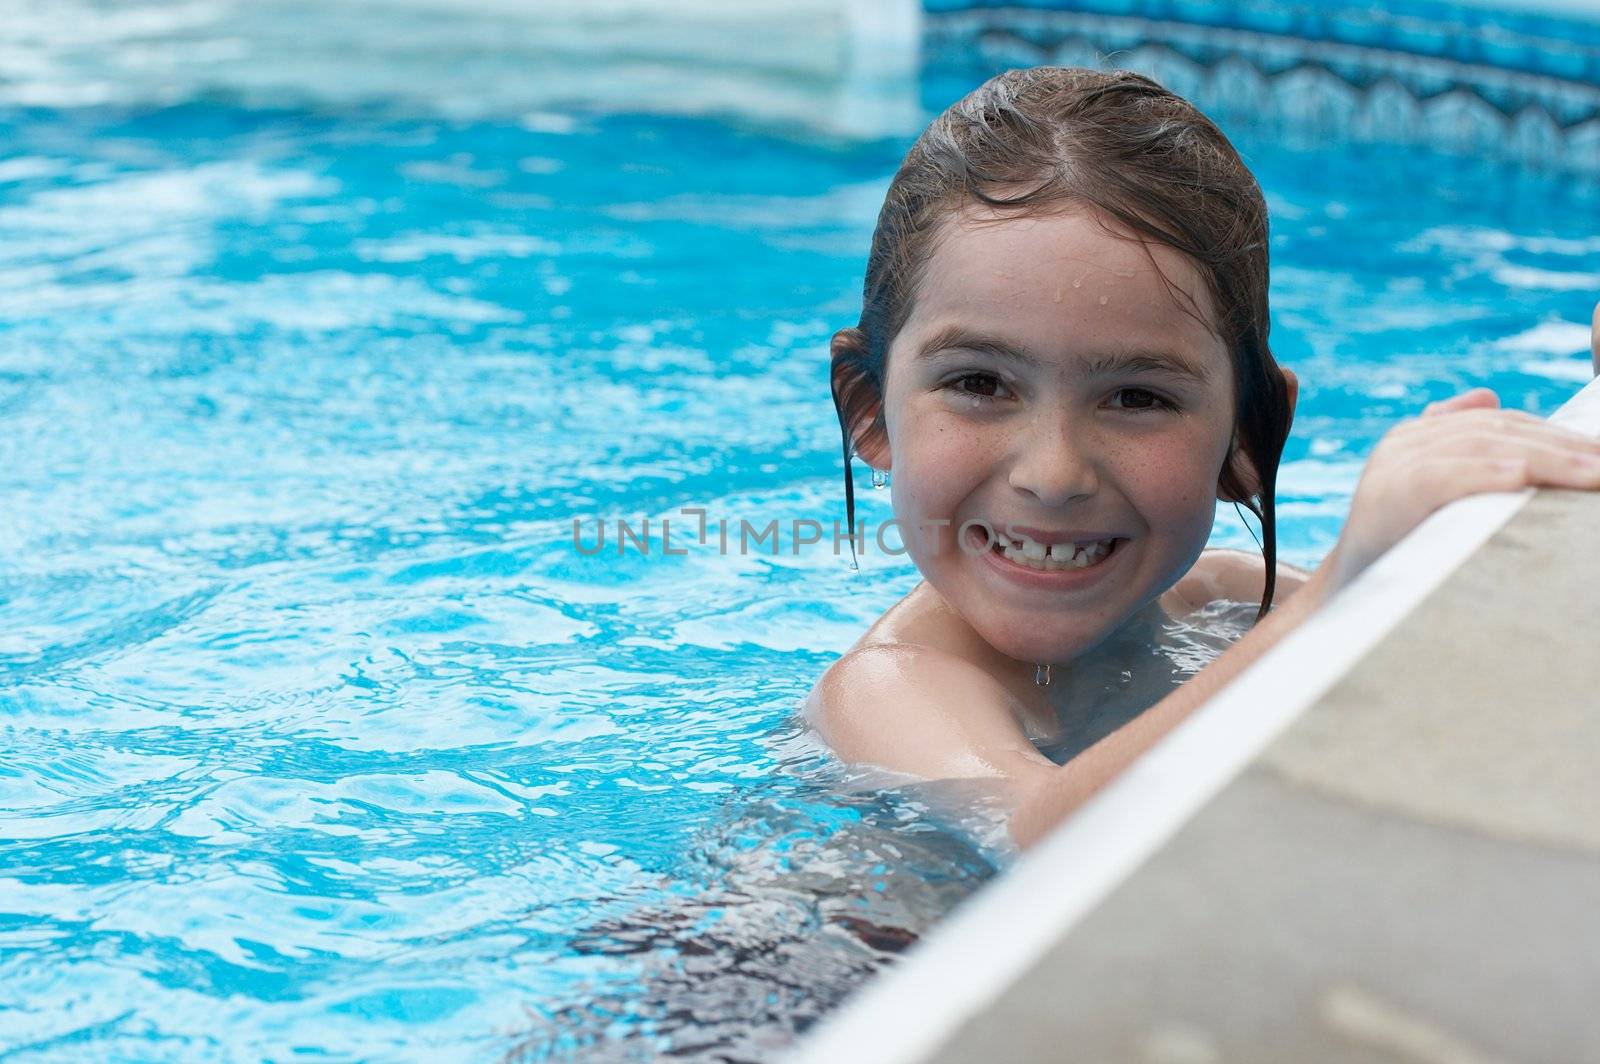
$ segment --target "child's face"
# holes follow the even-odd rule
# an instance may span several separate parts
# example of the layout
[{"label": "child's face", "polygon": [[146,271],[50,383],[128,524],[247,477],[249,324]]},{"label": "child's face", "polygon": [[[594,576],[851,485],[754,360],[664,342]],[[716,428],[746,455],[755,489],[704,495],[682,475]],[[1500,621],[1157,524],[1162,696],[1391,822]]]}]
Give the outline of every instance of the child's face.
[{"label": "child's face", "polygon": [[[1113,235],[1086,209],[1044,217],[1000,219],[973,210],[948,220],[916,292],[912,313],[890,348],[884,391],[894,509],[914,561],[933,586],[996,650],[1022,661],[1061,663],[1088,649],[1179,580],[1199,556],[1212,526],[1218,481],[1230,448],[1234,419],[1232,364],[1222,341],[1182,307],[1152,263],[1191,298],[1207,324],[1215,319],[1199,273],[1180,253]],[[969,521],[1015,536],[1013,549],[980,550],[984,535],[975,529],[962,549],[955,532]],[[1029,559],[1044,545],[1064,559]]]}]

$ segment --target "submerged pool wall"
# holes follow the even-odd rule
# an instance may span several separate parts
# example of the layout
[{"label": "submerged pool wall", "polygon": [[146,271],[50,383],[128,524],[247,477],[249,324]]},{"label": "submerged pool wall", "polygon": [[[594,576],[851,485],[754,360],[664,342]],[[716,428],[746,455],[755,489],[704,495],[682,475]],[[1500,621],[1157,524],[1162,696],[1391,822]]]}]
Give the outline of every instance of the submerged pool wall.
[{"label": "submerged pool wall", "polygon": [[[1584,1060],[1600,1055],[1600,1025],[1591,1004],[1600,976],[1594,897],[1600,897],[1600,658],[1588,651],[1600,637],[1600,496],[1531,490],[1466,499],[1433,516],[1343,594],[1166,739],[814,1033],[793,1058],[808,1064],[1079,1060],[1175,1062]],[[1224,116],[1241,108],[1292,137],[1423,144],[1446,152],[1514,158],[1533,170],[1600,176],[1600,7],[1560,0],[1506,4],[1211,3],[1206,0],[1082,0],[1073,4],[928,2],[925,29],[928,55],[1001,67],[1045,62],[1140,69]],[[1600,437],[1600,382],[1590,383],[1553,419]]]},{"label": "submerged pool wall", "polygon": [[1288,138],[1318,142],[1328,139],[1428,144],[1448,152],[1510,157],[1532,167],[1600,175],[1600,6],[1575,2],[1472,4],[1404,0],[1388,3],[1179,0],[1075,0],[1071,3],[926,0],[925,45],[928,55],[954,60],[966,55],[993,69],[1043,64],[1118,67],[1144,72],[1227,123],[1237,115],[1256,125],[1277,122]]}]

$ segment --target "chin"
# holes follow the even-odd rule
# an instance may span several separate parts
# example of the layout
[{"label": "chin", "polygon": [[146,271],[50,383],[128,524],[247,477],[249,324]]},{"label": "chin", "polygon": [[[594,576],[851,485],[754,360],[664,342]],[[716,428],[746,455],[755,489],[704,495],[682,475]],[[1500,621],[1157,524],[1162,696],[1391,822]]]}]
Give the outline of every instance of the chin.
[{"label": "chin", "polygon": [[1006,621],[998,619],[977,629],[979,635],[999,652],[1018,661],[1040,664],[1064,664],[1094,649],[1115,629],[1116,625],[1085,618],[1079,620],[1056,619],[1054,623],[1044,624],[1024,619]]}]

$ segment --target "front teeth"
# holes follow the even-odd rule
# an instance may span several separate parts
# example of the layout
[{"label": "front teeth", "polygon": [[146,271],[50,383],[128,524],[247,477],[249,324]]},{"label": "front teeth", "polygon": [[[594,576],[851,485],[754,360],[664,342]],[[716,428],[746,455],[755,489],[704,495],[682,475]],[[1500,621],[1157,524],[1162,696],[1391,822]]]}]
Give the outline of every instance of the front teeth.
[{"label": "front teeth", "polygon": [[1042,571],[1056,571],[1087,567],[1102,559],[1110,552],[1113,540],[1103,540],[1087,544],[1058,543],[1047,546],[1023,535],[1020,539],[1001,537],[1004,557],[1027,567]]}]

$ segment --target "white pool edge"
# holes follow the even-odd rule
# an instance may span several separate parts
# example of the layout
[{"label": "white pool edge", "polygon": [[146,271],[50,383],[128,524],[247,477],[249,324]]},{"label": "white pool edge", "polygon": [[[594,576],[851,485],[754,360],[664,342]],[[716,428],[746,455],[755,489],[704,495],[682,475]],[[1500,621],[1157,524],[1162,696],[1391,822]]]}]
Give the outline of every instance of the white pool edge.
[{"label": "white pool edge", "polygon": [[[792,1060],[822,1064],[856,1061],[884,1064],[924,1060],[1000,995],[1110,892],[1149,857],[1527,503],[1532,490],[1467,498],[1440,510],[1169,735],[914,949],[901,965],[883,974],[801,1042]],[[1600,437],[1600,381],[1591,381],[1550,420]]]}]

